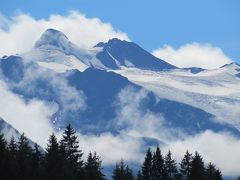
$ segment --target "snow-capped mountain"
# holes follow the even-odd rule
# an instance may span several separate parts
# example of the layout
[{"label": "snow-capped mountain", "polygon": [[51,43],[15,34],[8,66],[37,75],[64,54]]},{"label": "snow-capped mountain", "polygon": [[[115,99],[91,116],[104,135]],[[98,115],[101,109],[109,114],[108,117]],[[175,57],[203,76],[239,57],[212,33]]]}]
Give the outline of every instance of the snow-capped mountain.
[{"label": "snow-capped mountain", "polygon": [[[28,103],[35,100],[56,105],[56,111],[48,118],[54,129],[60,129],[71,123],[81,134],[99,134],[109,132],[113,134],[126,133],[134,137],[132,128],[139,129],[154,122],[156,130],[162,131],[165,129],[175,137],[179,137],[196,134],[209,129],[216,132],[227,131],[240,136],[240,66],[234,63],[212,70],[205,70],[197,67],[181,69],[153,56],[133,42],[122,41],[118,39],[112,39],[105,43],[101,42],[89,50],[81,49],[72,43],[63,33],[53,29],[48,29],[42,35],[30,52],[21,55],[4,57],[0,60],[1,78],[11,92],[22,98]],[[164,142],[165,139],[147,133],[147,126],[146,131],[139,135],[134,131],[136,136],[142,138],[155,138]]]},{"label": "snow-capped mountain", "polygon": [[63,33],[53,29],[49,29],[44,32],[40,38],[35,44],[33,48],[30,52],[23,55],[25,59],[37,62],[40,65],[51,69],[52,68],[61,72],[70,69],[78,69],[79,71],[83,71],[89,67],[93,67],[101,69],[120,69],[126,67],[133,67],[141,69],[156,70],[167,70],[176,68],[175,66],[171,65],[166,62],[155,57],[134,43],[132,42],[122,41],[118,39],[112,39],[105,43],[101,42],[89,50],[85,50],[81,49],[74,44],[70,42],[66,36]]},{"label": "snow-capped mountain", "polygon": [[95,55],[103,64],[103,65],[109,69],[121,69],[121,67],[130,67],[147,70],[157,70],[155,71],[166,70],[175,69],[176,67],[167,63],[167,62],[157,58],[151,54],[140,47],[136,44],[132,42],[122,41],[118,39],[112,39],[105,43],[99,43],[94,47],[99,47],[103,49]]}]

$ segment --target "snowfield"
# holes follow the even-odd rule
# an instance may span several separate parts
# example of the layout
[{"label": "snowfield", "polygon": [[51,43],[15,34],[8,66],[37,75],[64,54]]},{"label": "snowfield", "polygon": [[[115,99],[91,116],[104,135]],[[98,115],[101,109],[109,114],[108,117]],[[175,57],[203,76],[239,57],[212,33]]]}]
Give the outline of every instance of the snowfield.
[{"label": "snowfield", "polygon": [[114,70],[114,72],[126,77],[131,81],[155,93],[158,97],[172,100],[188,104],[195,107],[199,108],[216,116],[216,121],[225,122],[229,123],[240,129],[240,124],[239,120],[240,116],[240,78],[236,76],[240,71],[240,66],[236,64],[230,64],[225,66],[218,69],[210,70],[205,70],[196,74],[191,73],[190,71],[179,69],[168,71],[164,71],[160,72],[152,71],[142,70],[131,68],[125,68],[121,70]]}]

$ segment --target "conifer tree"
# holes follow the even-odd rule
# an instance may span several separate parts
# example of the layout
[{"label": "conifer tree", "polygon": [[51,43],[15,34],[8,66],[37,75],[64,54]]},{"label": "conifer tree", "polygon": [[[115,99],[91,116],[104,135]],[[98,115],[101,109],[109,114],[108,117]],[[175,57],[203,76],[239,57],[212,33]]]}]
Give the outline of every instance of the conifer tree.
[{"label": "conifer tree", "polygon": [[17,147],[18,149],[17,151],[16,158],[18,165],[18,179],[21,180],[29,180],[30,178],[30,164],[31,160],[32,150],[29,146],[29,142],[25,135],[24,136],[24,132],[20,137],[17,143]]},{"label": "conifer tree", "polygon": [[157,146],[156,151],[153,156],[152,169],[152,179],[155,180],[162,180],[164,177],[165,172],[164,171],[164,160],[161,153],[159,146]]},{"label": "conifer tree", "polygon": [[223,180],[222,174],[220,170],[218,168],[215,173],[215,180]]},{"label": "conifer tree", "polygon": [[59,145],[57,141],[56,135],[52,134],[49,139],[49,140],[46,151],[47,151],[45,157],[45,164],[44,162],[45,169],[45,179],[48,180],[60,180],[64,178],[62,178],[61,165],[60,156]]},{"label": "conifer tree", "polygon": [[190,177],[190,179],[199,180],[201,180],[205,178],[205,171],[204,164],[203,160],[201,156],[198,152],[195,152],[195,154],[191,162]]},{"label": "conifer tree", "polygon": [[0,173],[1,171],[0,175],[0,179],[6,179],[7,175],[6,169],[7,171],[6,164],[5,166],[7,159],[7,144],[4,138],[3,134],[0,134]]},{"label": "conifer tree", "polygon": [[146,153],[145,159],[143,163],[142,170],[142,178],[145,180],[151,180],[152,174],[152,159],[153,161],[152,153],[150,148],[149,147]]},{"label": "conifer tree", "polygon": [[176,161],[173,158],[172,160],[171,151],[169,150],[165,158],[164,165],[164,170],[165,174],[164,175],[164,179],[169,180],[174,180],[177,175],[178,174]]},{"label": "conifer tree", "polygon": [[123,160],[121,160],[120,163],[117,163],[115,169],[113,171],[113,177],[112,175],[113,180],[133,180],[134,177],[133,176],[131,169],[129,169],[129,167],[125,164]]},{"label": "conifer tree", "polygon": [[190,172],[191,166],[192,154],[187,151],[189,150],[187,150],[182,160],[181,159],[180,168],[180,172],[182,179],[187,180],[191,179],[190,178]]},{"label": "conifer tree", "polygon": [[126,175],[125,178],[126,176],[125,180],[134,180],[134,176],[132,171],[128,166],[127,164],[126,168],[125,173],[126,171]]},{"label": "conifer tree", "polygon": [[141,171],[138,171],[136,180],[143,180],[142,174]]},{"label": "conifer tree", "polygon": [[64,176],[68,178],[68,180],[73,180],[77,178],[78,177],[82,176],[83,168],[83,163],[82,156],[83,154],[81,150],[79,150],[79,142],[77,139],[76,131],[72,128],[70,124],[66,127],[66,128],[63,134],[63,136],[60,145],[61,152],[63,160],[64,169]]},{"label": "conifer tree", "polygon": [[42,177],[41,177],[43,172],[42,171],[42,155],[39,149],[39,147],[36,143],[34,146],[33,154],[32,152],[31,167],[31,179],[38,180],[42,179]]},{"label": "conifer tree", "polygon": [[6,179],[13,180],[17,180],[18,178],[18,167],[16,159],[17,153],[17,145],[14,137],[12,135],[10,142],[8,146],[8,162],[7,167],[8,165],[8,172],[7,170],[8,178]]},{"label": "conifer tree", "polygon": [[206,180],[213,180],[215,176],[216,169],[214,165],[211,163],[209,163],[206,170]]},{"label": "conifer tree", "polygon": [[96,151],[93,155],[90,151],[87,159],[87,162],[85,164],[85,174],[84,172],[85,176],[85,179],[88,180],[103,180],[105,179],[105,175],[102,172],[101,162],[100,157],[96,155]]},{"label": "conifer tree", "polygon": [[222,177],[221,173],[219,169],[216,169],[215,165],[214,165],[211,163],[209,163],[206,169],[206,180],[221,180],[222,178]]}]

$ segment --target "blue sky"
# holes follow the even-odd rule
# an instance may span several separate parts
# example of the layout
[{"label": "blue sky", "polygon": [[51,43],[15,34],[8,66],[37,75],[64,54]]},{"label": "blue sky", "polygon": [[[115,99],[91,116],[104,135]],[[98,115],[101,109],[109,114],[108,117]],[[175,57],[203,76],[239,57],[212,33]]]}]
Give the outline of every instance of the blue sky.
[{"label": "blue sky", "polygon": [[224,53],[236,61],[240,63],[240,10],[240,1],[236,0],[203,0],[199,1],[187,0],[167,0],[163,1],[159,0],[103,0],[45,0],[38,1],[28,0],[0,0],[0,11],[9,18],[20,11],[27,13],[36,18],[46,18],[52,13],[65,15],[71,10],[77,10],[89,17],[97,17],[103,21],[111,23],[113,27],[127,33],[130,39],[149,51],[162,47],[164,44],[168,44],[175,48],[187,43],[195,42],[204,43],[209,43],[222,49]]}]

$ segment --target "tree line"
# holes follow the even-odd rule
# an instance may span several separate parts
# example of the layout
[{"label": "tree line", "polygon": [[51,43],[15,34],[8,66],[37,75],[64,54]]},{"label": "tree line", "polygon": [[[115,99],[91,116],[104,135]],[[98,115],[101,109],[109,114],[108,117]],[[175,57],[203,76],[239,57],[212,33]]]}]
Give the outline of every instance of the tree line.
[{"label": "tree line", "polygon": [[[86,161],[83,160],[83,152],[79,148],[79,142],[75,131],[69,124],[64,131],[59,142],[53,133],[49,138],[46,150],[44,151],[36,144],[30,148],[29,141],[23,133],[16,141],[13,136],[8,144],[1,133],[0,137],[0,179],[7,180],[101,180],[108,179],[103,172],[102,162],[99,156],[94,152],[89,152]],[[193,155],[187,151],[179,165],[177,165],[176,161],[173,159],[170,150],[164,157],[158,145],[156,149],[153,153],[151,149],[147,150],[145,158],[141,168],[136,176],[126,163],[122,160],[115,165],[111,177],[114,180],[194,180],[219,180],[223,179],[220,170],[210,163],[205,167],[202,157],[197,152]]]}]

